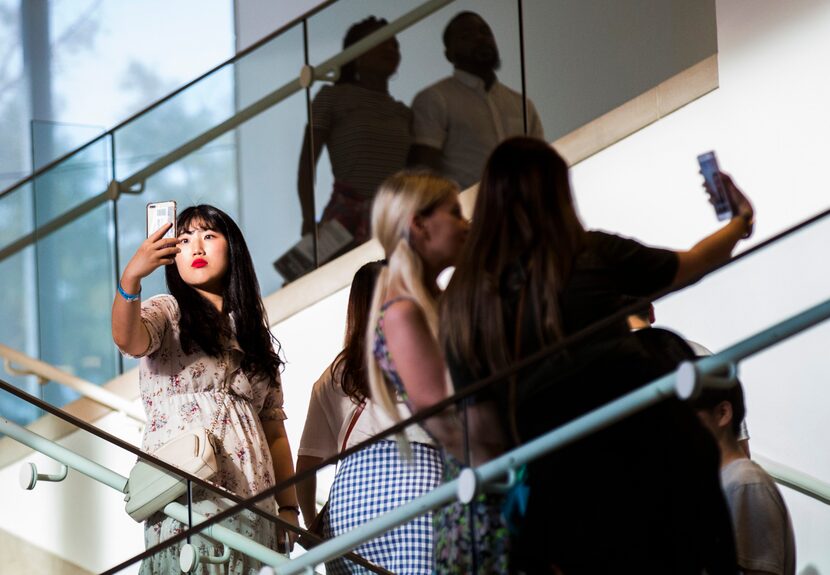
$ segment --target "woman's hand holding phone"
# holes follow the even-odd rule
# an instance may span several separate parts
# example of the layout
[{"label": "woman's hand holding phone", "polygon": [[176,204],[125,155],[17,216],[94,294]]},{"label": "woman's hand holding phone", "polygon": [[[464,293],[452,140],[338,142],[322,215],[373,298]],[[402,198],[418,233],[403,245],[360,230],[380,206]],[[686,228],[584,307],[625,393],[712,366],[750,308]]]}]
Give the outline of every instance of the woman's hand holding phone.
[{"label": "woman's hand holding phone", "polygon": [[167,223],[152,233],[139,247],[127,265],[122,276],[122,288],[131,293],[137,293],[140,288],[140,281],[161,266],[173,264],[176,256],[181,250],[176,246],[180,241],[176,238],[163,238],[173,224]]},{"label": "woman's hand holding phone", "polygon": [[754,224],[754,208],[748,199],[743,193],[735,184],[729,175],[723,172],[720,172],[721,179],[733,210],[733,218],[742,218],[744,222],[746,231],[742,239],[748,238],[752,235]]}]

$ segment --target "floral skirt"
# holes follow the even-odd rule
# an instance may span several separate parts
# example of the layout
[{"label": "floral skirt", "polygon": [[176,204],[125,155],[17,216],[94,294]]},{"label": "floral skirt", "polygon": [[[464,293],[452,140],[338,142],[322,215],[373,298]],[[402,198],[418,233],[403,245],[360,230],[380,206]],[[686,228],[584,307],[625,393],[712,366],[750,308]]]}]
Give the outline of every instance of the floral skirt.
[{"label": "floral skirt", "polygon": [[[435,570],[436,575],[505,574],[509,573],[509,532],[501,513],[502,497],[494,494],[481,494],[469,506],[457,502],[433,511]],[[462,468],[460,462],[445,453],[444,458],[444,482],[457,478]]]}]

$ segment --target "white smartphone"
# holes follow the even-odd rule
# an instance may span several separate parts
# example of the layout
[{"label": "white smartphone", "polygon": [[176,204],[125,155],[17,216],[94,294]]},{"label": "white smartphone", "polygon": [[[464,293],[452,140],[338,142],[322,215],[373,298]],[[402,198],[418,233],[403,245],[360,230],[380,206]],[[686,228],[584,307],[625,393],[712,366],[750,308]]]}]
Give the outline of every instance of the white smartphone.
[{"label": "white smartphone", "polygon": [[171,200],[162,202],[148,203],[146,208],[147,226],[147,237],[169,222],[174,225],[164,234],[163,238],[176,238],[176,233],[175,224],[177,216],[176,207],[176,202]]}]

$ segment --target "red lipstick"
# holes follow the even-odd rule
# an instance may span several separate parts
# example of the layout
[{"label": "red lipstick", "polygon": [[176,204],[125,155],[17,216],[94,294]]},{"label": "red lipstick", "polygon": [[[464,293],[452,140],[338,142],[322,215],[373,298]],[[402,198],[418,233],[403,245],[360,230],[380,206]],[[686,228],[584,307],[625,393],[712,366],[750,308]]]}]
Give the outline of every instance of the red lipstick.
[{"label": "red lipstick", "polygon": [[203,259],[199,258],[196,259],[192,261],[191,267],[196,268],[201,268],[206,266],[207,265],[207,261]]}]

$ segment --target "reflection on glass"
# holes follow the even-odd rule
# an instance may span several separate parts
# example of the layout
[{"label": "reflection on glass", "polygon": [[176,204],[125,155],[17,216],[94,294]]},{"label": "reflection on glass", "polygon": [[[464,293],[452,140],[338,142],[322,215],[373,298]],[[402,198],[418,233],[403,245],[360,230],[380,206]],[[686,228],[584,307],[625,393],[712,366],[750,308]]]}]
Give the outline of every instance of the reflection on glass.
[{"label": "reflection on glass", "polygon": [[528,100],[527,115],[527,131],[525,127],[525,101],[520,93],[500,83],[495,72],[501,67],[501,59],[496,39],[490,26],[479,13],[464,11],[453,17],[444,27],[443,38],[446,58],[453,67],[453,75],[426,88],[417,94],[413,102],[413,138],[412,163],[427,166],[458,183],[465,190],[480,179],[485,160],[500,141],[512,136],[526,134],[542,138],[544,134],[540,119],[532,103]]},{"label": "reflection on glass", "polygon": [[547,0],[522,0],[523,14],[527,92],[537,105],[549,141],[554,141],[642,94],[667,79],[717,52],[717,33],[714,4],[706,2],[655,2],[645,6],[632,2],[607,3],[600,0],[586,0],[579,2],[551,2]]},{"label": "reflection on glass", "polygon": [[[313,199],[312,172],[324,146],[328,152],[334,179],[333,192],[323,211],[318,232],[318,263],[322,263],[370,239],[370,211],[375,192],[384,179],[404,167],[409,148],[411,115],[408,107],[392,98],[389,93],[389,79],[397,70],[401,58],[397,40],[392,38],[342,67],[334,85],[323,85],[312,102],[312,131],[307,128],[299,169],[299,193],[303,215],[302,234],[313,232],[315,212]],[[369,17],[349,27],[343,42],[344,49],[384,26],[387,20]],[[289,269],[284,274],[289,280],[294,273]]]}]

